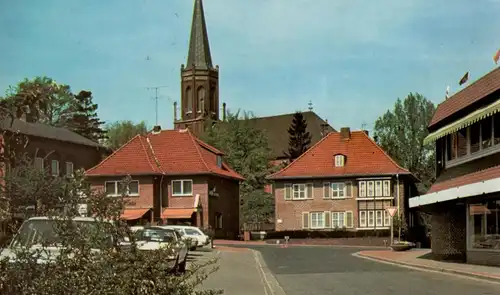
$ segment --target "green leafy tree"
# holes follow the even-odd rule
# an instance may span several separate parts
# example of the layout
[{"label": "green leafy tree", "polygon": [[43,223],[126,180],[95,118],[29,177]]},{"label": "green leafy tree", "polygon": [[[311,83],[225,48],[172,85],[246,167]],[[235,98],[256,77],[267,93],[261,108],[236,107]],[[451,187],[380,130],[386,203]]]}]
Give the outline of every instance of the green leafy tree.
[{"label": "green leafy tree", "polygon": [[106,131],[102,127],[103,123],[99,118],[97,114],[98,105],[93,102],[92,92],[83,90],[75,96],[76,101],[76,105],[73,113],[69,121],[68,128],[73,131],[89,139],[96,141],[100,141],[106,139]]},{"label": "green leafy tree", "polygon": [[146,123],[142,121],[136,124],[129,120],[124,121],[119,121],[105,125],[105,129],[107,134],[107,138],[105,141],[105,145],[110,148],[114,150],[120,147],[131,139],[138,134],[146,134],[148,130]]},{"label": "green leafy tree", "polygon": [[428,134],[427,127],[435,111],[435,107],[433,103],[420,94],[416,93],[410,93],[403,101],[397,100],[392,111],[388,110],[385,114],[376,120],[374,128],[374,139],[390,156],[402,166],[406,168],[422,181],[419,188],[421,190],[427,190],[434,180],[435,158],[434,146],[431,144],[424,145],[423,140]]},{"label": "green leafy tree", "polygon": [[270,222],[274,215],[274,199],[272,195],[264,191],[264,187],[268,182],[265,177],[275,169],[277,169],[269,164],[270,150],[266,136],[262,131],[255,128],[250,121],[252,117],[251,113],[244,112],[240,116],[240,111],[233,113],[228,111],[226,117],[226,121],[213,124],[213,122],[208,122],[206,132],[202,139],[225,153],[225,161],[236,171],[242,175],[245,179],[240,186],[240,223],[245,224],[253,224]]},{"label": "green leafy tree", "polygon": [[[213,271],[217,270],[216,260],[189,266],[186,272],[173,273],[165,262],[169,260],[172,252],[170,246],[156,250],[140,250],[137,241],[127,225],[119,219],[120,214],[127,202],[127,194],[114,198],[107,198],[103,192],[92,190],[86,183],[82,171],[77,172],[74,178],[58,177],[47,177],[47,171],[35,171],[33,163],[26,159],[19,162],[2,179],[0,193],[0,218],[4,221],[20,215],[26,217],[30,214],[48,217],[48,219],[29,221],[19,229],[20,234],[14,237],[12,244],[3,249],[0,259],[0,294],[40,295],[59,294],[145,294],[209,295],[223,293],[215,290],[201,290],[200,285]],[[80,203],[87,203],[89,210],[88,215],[94,217],[84,222],[75,218],[79,216],[78,209]],[[122,181],[122,187],[126,186],[130,180],[129,176]],[[130,241],[125,243],[125,236]]]},{"label": "green leafy tree", "polygon": [[302,113],[300,112],[296,112],[293,117],[290,127],[288,128],[289,140],[289,145],[288,152],[285,152],[286,157],[288,157],[290,161],[294,160],[304,153],[309,147],[311,143],[311,136],[307,129],[307,122]]},{"label": "green leafy tree", "polygon": [[15,86],[8,89],[6,93],[6,97],[0,100],[0,105],[5,108],[13,111],[17,118],[23,118],[30,122],[38,122],[58,127],[65,127],[73,111],[76,102],[69,86],[57,83],[52,79],[48,77],[37,77],[31,80],[27,79],[22,81]]}]

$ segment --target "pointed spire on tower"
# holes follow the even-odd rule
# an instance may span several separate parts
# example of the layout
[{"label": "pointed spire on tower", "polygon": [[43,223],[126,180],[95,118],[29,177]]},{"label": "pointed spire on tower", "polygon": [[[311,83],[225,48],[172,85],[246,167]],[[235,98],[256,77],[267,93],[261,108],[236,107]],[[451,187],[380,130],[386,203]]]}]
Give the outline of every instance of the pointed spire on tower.
[{"label": "pointed spire on tower", "polygon": [[193,66],[198,69],[211,69],[213,68],[209,45],[208,37],[204,13],[203,7],[202,0],[195,0],[192,23],[189,47],[189,51],[187,61],[186,69],[192,68]]}]

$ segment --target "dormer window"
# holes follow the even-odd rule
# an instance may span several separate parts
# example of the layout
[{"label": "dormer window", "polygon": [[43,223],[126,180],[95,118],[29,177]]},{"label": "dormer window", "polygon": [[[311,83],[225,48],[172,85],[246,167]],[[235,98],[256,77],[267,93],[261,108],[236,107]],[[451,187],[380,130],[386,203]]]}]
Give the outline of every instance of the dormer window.
[{"label": "dormer window", "polygon": [[221,155],[217,155],[217,159],[216,157],[217,163],[217,167],[222,168],[222,157]]},{"label": "dormer window", "polygon": [[335,155],[334,159],[335,161],[335,167],[343,167],[345,164],[345,157],[346,156],[338,154],[340,155]]}]

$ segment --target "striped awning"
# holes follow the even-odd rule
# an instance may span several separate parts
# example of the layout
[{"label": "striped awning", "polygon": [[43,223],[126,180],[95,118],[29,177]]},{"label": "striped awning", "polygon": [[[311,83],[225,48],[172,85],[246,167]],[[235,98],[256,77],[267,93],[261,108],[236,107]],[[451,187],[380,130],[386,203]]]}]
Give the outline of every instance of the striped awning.
[{"label": "striped awning", "polygon": [[430,134],[424,139],[424,144],[432,142],[447,135],[467,127],[487,117],[491,116],[500,111],[500,100],[499,100],[491,104],[475,111],[465,117],[458,120],[450,124],[445,126]]}]

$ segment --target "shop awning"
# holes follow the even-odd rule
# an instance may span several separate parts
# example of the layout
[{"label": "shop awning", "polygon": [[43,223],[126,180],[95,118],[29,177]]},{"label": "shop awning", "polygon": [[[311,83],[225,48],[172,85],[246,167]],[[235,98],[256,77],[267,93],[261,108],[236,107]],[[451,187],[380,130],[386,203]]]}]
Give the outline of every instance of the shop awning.
[{"label": "shop awning", "polygon": [[500,111],[500,98],[499,100],[487,106],[477,110],[463,118],[460,119],[450,124],[445,126],[430,134],[424,139],[424,144],[432,142],[449,134],[453,133],[487,117],[491,116]]},{"label": "shop awning", "polygon": [[125,220],[133,220],[141,218],[144,214],[148,212],[151,208],[128,208],[130,209],[125,209],[123,213],[121,214],[121,218]]},{"label": "shop awning", "polygon": [[472,215],[478,215],[491,214],[491,212],[486,206],[482,205],[470,205],[469,210],[469,214]]},{"label": "shop awning", "polygon": [[165,219],[187,219],[191,218],[192,214],[196,211],[195,208],[167,208],[163,210],[161,218]]}]

